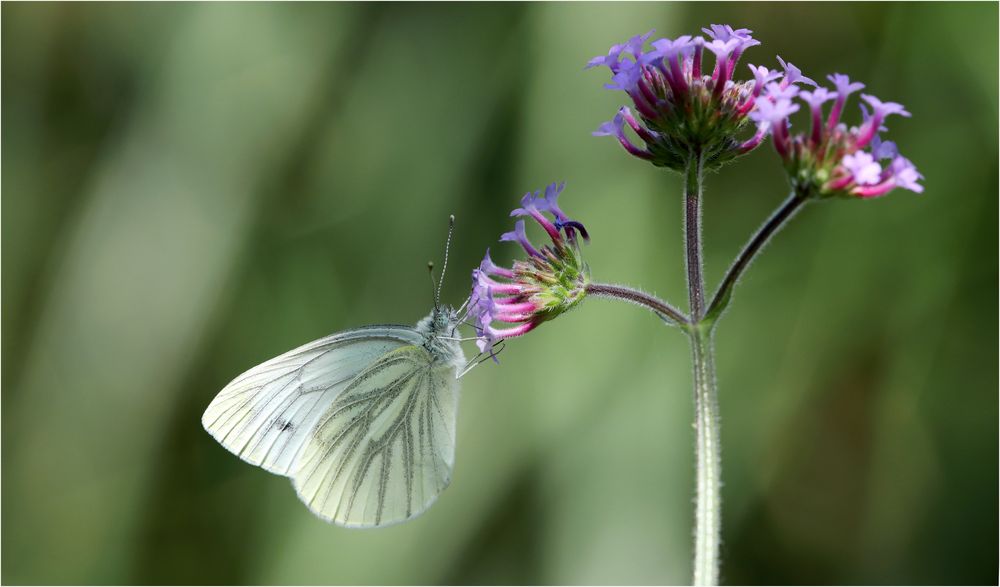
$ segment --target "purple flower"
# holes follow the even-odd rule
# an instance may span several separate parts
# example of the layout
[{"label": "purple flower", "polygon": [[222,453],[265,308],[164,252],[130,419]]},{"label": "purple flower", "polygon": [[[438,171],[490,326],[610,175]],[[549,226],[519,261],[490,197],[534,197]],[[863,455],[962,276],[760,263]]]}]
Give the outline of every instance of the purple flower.
[{"label": "purple flower", "polygon": [[737,38],[731,38],[725,41],[718,39],[705,43],[704,47],[716,55],[716,67],[713,73],[713,79],[715,82],[715,89],[716,93],[720,93],[729,79],[732,73],[730,66],[730,58],[732,54],[742,46],[742,41]]},{"label": "purple flower", "polygon": [[[569,219],[556,203],[564,184],[551,183],[543,190],[525,194],[521,200],[521,206],[512,212],[511,216],[530,216],[548,232],[553,245],[537,249],[528,241],[524,220],[518,220],[513,231],[501,236],[500,241],[518,242],[528,254],[528,259],[515,261],[512,268],[499,267],[491,259],[488,250],[479,267],[472,272],[473,285],[466,307],[466,317],[472,320],[478,337],[477,344],[482,352],[491,352],[493,345],[502,340],[526,334],[543,322],[552,319],[578,304],[586,294],[586,287],[589,282],[589,273],[581,258],[579,246],[575,238],[575,230],[586,236],[586,231],[581,223]],[[551,221],[545,214],[550,214],[555,218]],[[498,324],[514,324],[504,328]]]},{"label": "purple flower", "polygon": [[852,93],[865,87],[864,83],[856,82],[851,82],[848,76],[843,74],[835,73],[827,76],[827,79],[833,83],[836,89],[837,94],[845,99]]},{"label": "purple flower", "polygon": [[895,156],[890,167],[895,184],[899,187],[918,193],[922,193],[924,188],[916,182],[924,178],[909,160],[901,156]]},{"label": "purple flower", "polygon": [[612,120],[602,123],[596,130],[592,132],[592,136],[612,136],[616,137],[621,145],[632,155],[647,160],[652,158],[652,154],[647,151],[643,150],[631,143],[624,133],[624,126],[626,121],[626,117],[633,119],[631,113],[627,107],[622,107]]},{"label": "purple flower", "polygon": [[730,55],[741,43],[740,39],[732,38],[727,41],[716,39],[710,42],[707,42],[703,45],[714,54],[715,54],[717,58],[725,62],[727,61]]},{"label": "purple flower", "polygon": [[827,123],[827,132],[833,132],[840,119],[843,107],[847,99],[850,94],[865,87],[864,84],[856,82],[852,83],[846,75],[836,73],[828,76],[828,79],[836,86],[836,101],[830,113]]},{"label": "purple flower", "polygon": [[513,278],[514,275],[512,270],[497,265],[491,260],[489,249],[487,249],[486,253],[479,267],[480,272],[487,275],[494,275],[506,278],[508,279]]},{"label": "purple flower", "polygon": [[798,95],[799,91],[798,87],[794,85],[783,85],[775,82],[771,82],[765,85],[767,97],[774,101],[786,100],[790,100]]},{"label": "purple flower", "polygon": [[871,151],[877,159],[894,159],[899,153],[897,146],[893,141],[881,141],[877,134],[870,143],[871,147]]},{"label": "purple flower", "polygon": [[911,117],[910,113],[906,111],[902,105],[894,102],[883,102],[873,95],[863,94],[861,97],[871,105],[873,109],[873,118],[883,119],[890,114],[898,114],[907,117]]},{"label": "purple flower", "polygon": [[[765,67],[750,67],[755,79],[752,83],[732,79],[739,59],[746,49],[760,44],[746,28],[735,29],[725,24],[714,24],[704,29],[707,37],[683,35],[673,39],[663,38],[652,40],[648,51],[642,49],[650,34],[640,35],[612,48],[608,55],[594,58],[587,66],[608,65],[613,75],[606,88],[624,91],[631,100],[635,118],[629,110],[623,110],[609,123],[602,124],[595,134],[615,136],[628,153],[660,166],[679,171],[684,169],[692,151],[689,147],[697,144],[709,168],[715,169],[759,143],[758,138],[745,139],[752,126],[759,132],[762,126],[753,124],[748,117],[765,84],[776,79],[778,74]],[[715,55],[715,69],[710,77],[702,75],[702,60],[706,50]],[[625,138],[624,124],[629,125],[644,145]]]},{"label": "purple flower", "polygon": [[506,283],[497,281],[481,271],[473,270],[473,276],[475,281],[480,288],[487,289],[493,294],[497,295],[508,294],[518,294],[522,293],[522,287],[515,283]]},{"label": "purple flower", "polygon": [[[499,284],[482,279],[482,274],[474,270],[473,275],[474,286],[467,305],[467,317],[473,319],[473,327],[477,334],[477,345],[481,353],[486,353],[488,348],[495,361],[498,362],[492,351],[492,346],[503,339],[525,334],[537,325],[528,321],[514,320],[535,310],[534,304],[525,303],[511,311],[510,305],[502,303],[494,296]],[[516,321],[524,323],[517,327],[502,329],[492,326],[493,321],[510,323]]]},{"label": "purple flower", "polygon": [[765,85],[777,79],[781,74],[764,66],[757,66],[750,64],[748,66],[754,76],[754,83],[752,89],[738,109],[740,113],[744,115],[750,112],[755,104],[758,97],[760,96]]},{"label": "purple flower", "polygon": [[591,133],[594,136],[615,136],[624,135],[624,118],[621,112],[618,112],[612,120],[601,123],[597,129]]},{"label": "purple flower", "polygon": [[[560,238],[559,231],[553,223],[546,217],[542,213],[542,211],[536,203],[536,194],[526,193],[522,198],[521,203],[521,207],[516,209],[511,212],[510,216],[531,216],[546,232],[550,237],[557,241]],[[544,200],[539,200],[542,205],[547,207]]]},{"label": "purple flower", "polygon": [[569,220],[562,210],[558,207],[558,198],[565,186],[565,182],[553,183],[547,185],[542,196],[542,203],[539,204],[539,207],[553,214],[557,222],[565,222]]},{"label": "purple flower", "polygon": [[793,103],[792,99],[799,93],[799,87],[792,85],[784,85],[774,82],[770,82],[765,85],[765,90],[762,94],[762,98],[755,101],[756,109],[750,112],[749,118],[758,122],[759,126],[765,125],[772,130],[775,141],[775,146],[783,157],[786,150],[787,129],[790,124],[787,116],[799,110],[799,106]]},{"label": "purple flower", "polygon": [[609,51],[608,55],[602,55],[596,56],[587,62],[585,69],[601,66],[606,66],[614,72],[616,70],[622,48],[621,45],[614,45]]},{"label": "purple flower", "polygon": [[616,44],[611,47],[606,55],[602,56],[596,56],[589,61],[585,67],[587,69],[599,66],[607,66],[613,73],[617,73],[620,66],[620,57],[622,52],[625,48],[625,44]]},{"label": "purple flower", "polygon": [[784,98],[776,101],[766,100],[759,100],[757,103],[757,108],[749,115],[751,119],[760,122],[766,122],[772,125],[777,125],[786,121],[791,114],[799,110],[799,105],[793,104],[790,99]]},{"label": "purple flower", "polygon": [[781,85],[786,86],[796,83],[806,83],[813,86],[817,85],[813,80],[807,77],[803,76],[801,70],[795,66],[790,62],[786,62],[779,56],[776,57],[782,66],[785,72]]},{"label": "purple flower", "polygon": [[741,154],[749,152],[758,146],[767,135],[771,127],[770,123],[766,121],[758,123],[758,124],[756,133],[749,139],[743,142],[738,149]]},{"label": "purple flower", "polygon": [[883,102],[874,96],[862,93],[861,97],[872,106],[873,110],[871,117],[867,120],[858,133],[857,143],[859,148],[863,148],[868,144],[881,128],[881,123],[888,115],[897,114],[906,117],[911,117],[910,113],[906,111],[902,105],[894,102]]},{"label": "purple flower", "polygon": [[605,89],[617,90],[621,90],[630,94],[635,92],[638,83],[642,76],[642,69],[637,64],[627,61],[621,63],[612,77],[612,82],[604,85]]},{"label": "purple flower", "polygon": [[[714,80],[722,79],[721,85],[731,76],[742,53],[748,48],[761,44],[750,36],[751,30],[743,28],[734,30],[728,25],[713,25],[709,28],[701,29],[712,38],[714,42],[728,43],[736,42],[730,51],[725,51],[725,58],[717,51],[717,65],[713,75]],[[725,45],[719,48],[724,49]]]},{"label": "purple flower", "polygon": [[502,234],[500,238],[501,242],[518,242],[529,255],[540,258],[542,257],[541,253],[530,243],[526,234],[525,224],[523,220],[518,220],[515,224],[515,230]]},{"label": "purple flower", "polygon": [[815,144],[819,144],[822,140],[823,133],[822,110],[822,104],[831,99],[837,96],[826,89],[827,88],[818,87],[813,91],[800,91],[798,97],[808,104],[810,108],[812,129],[811,138]]},{"label": "purple flower", "polygon": [[788,134],[788,117],[799,110],[799,106],[792,103],[790,99],[784,98],[774,101],[769,98],[757,100],[756,107],[749,115],[751,119],[756,121],[762,126],[766,125],[765,129],[771,129],[775,149],[784,159],[787,155],[789,149]]},{"label": "purple flower", "polygon": [[[608,55],[600,55],[593,58],[586,64],[585,69],[588,69],[599,66],[606,66],[611,70],[613,74],[617,74],[622,70],[630,68],[636,65],[642,55],[642,47],[647,39],[655,32],[651,30],[645,34],[634,36],[624,43],[613,45],[609,50]],[[628,52],[634,57],[633,61],[625,60],[621,60],[621,53]],[[617,87],[611,87],[608,89],[622,89]]]},{"label": "purple flower", "polygon": [[734,30],[730,25],[724,25],[713,24],[708,28],[702,28],[702,31],[714,40],[727,41],[734,38],[741,40],[753,40],[750,36],[751,30],[744,28]]},{"label": "purple flower", "polygon": [[842,160],[842,164],[847,171],[851,173],[853,182],[859,185],[872,185],[879,182],[882,170],[880,166],[868,152],[860,151],[853,154],[846,155]]},{"label": "purple flower", "polygon": [[638,62],[642,55],[642,47],[648,39],[655,31],[655,29],[649,31],[646,33],[641,35],[637,35],[631,38],[624,44],[624,48],[635,57],[636,62]]},{"label": "purple flower", "polygon": [[923,177],[909,160],[901,156],[896,156],[888,168],[882,172],[879,183],[872,185],[859,185],[850,190],[850,194],[863,198],[871,198],[881,196],[886,194],[896,187],[907,189],[916,193],[921,193],[924,189],[918,182]]},{"label": "purple flower", "polygon": [[[849,96],[865,86],[841,74],[833,74],[827,77],[835,86],[835,91],[814,84],[815,90],[800,90],[794,84],[801,82],[813,83],[793,65],[778,58],[786,71],[780,83],[764,82],[765,88],[748,116],[760,124],[758,132],[770,130],[775,149],[781,157],[794,190],[803,197],[855,197],[868,198],[884,195],[898,186],[919,193],[924,189],[918,182],[922,177],[911,163],[900,155],[896,143],[881,140],[879,132],[886,130],[882,123],[888,115],[910,116],[899,103],[881,101],[873,96],[862,94],[861,98],[871,106],[872,113],[861,103],[862,123],[857,127],[849,127],[840,120],[840,114]],[[788,132],[788,116],[798,108],[790,101],[794,97],[809,106],[811,117],[811,132],[792,135]],[[822,112],[823,104],[834,99],[829,117],[824,121]],[[758,81],[765,77],[766,72],[752,68]],[[881,166],[879,160],[891,160],[887,167]]]},{"label": "purple flower", "polygon": [[764,85],[777,79],[782,74],[775,70],[771,70],[764,66],[755,66],[751,64],[747,66],[749,67],[755,78],[753,93],[754,97],[759,96]]},{"label": "purple flower", "polygon": [[685,35],[673,40],[665,38],[657,40],[652,43],[654,50],[650,52],[654,59],[658,57],[669,60],[683,56],[693,49],[692,36]]},{"label": "purple flower", "polygon": [[694,46],[691,41],[691,37],[684,35],[675,40],[663,39],[652,42],[654,49],[647,59],[653,59],[662,58],[661,71],[675,96],[678,97],[686,95],[689,86],[685,78],[684,69],[681,63],[682,58],[693,52]]},{"label": "purple flower", "polygon": [[[570,219],[559,207],[557,203],[558,198],[565,186],[565,183],[553,183],[546,186],[542,200],[537,200],[539,209],[545,211],[550,212],[555,218],[555,226],[560,230],[565,230],[567,237],[571,242],[575,240],[577,231],[579,231],[584,240],[589,242],[589,234],[583,224],[577,221]],[[539,193],[536,192],[536,199]]]},{"label": "purple flower", "polygon": [[837,96],[826,89],[827,88],[818,87],[813,91],[800,91],[797,95],[810,106],[811,110],[819,110],[823,103],[835,98]]}]

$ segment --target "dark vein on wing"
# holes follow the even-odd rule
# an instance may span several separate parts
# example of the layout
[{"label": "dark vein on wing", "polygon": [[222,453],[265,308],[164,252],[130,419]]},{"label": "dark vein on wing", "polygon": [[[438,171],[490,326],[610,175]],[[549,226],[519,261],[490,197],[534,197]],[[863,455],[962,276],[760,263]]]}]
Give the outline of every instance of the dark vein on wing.
[{"label": "dark vein on wing", "polygon": [[[384,387],[377,389],[377,393],[368,393],[362,394],[372,400],[370,405],[352,419],[338,432],[331,439],[323,441],[321,432],[339,415],[348,408],[340,406],[348,403],[352,406],[365,403],[362,401],[352,400],[348,402],[346,397],[339,399],[333,405],[337,407],[324,417],[317,428],[316,437],[324,448],[321,455],[315,463],[302,485],[309,484],[319,465],[327,460],[352,430],[364,424],[360,429],[366,431],[370,428],[373,410],[380,398],[377,396],[395,397],[399,390],[418,372],[414,371],[394,380]],[[331,490],[350,461],[364,436],[363,432],[354,437],[341,457],[339,466],[335,470],[333,479],[328,485],[323,501],[324,506]],[[395,357],[393,360],[376,363],[353,381],[343,395],[346,396],[362,382],[370,378],[377,367],[398,363]],[[322,486],[330,472],[329,468],[319,482]],[[309,503],[313,503],[318,496],[317,492]]]},{"label": "dark vein on wing", "polygon": [[[349,517],[360,488],[364,481],[375,457],[382,453],[398,432],[401,421],[399,417],[406,413],[405,405],[400,414],[386,432],[378,441],[370,440],[358,468],[355,472],[350,497],[345,515]],[[385,499],[381,487],[378,495],[379,505]],[[410,393],[407,399],[407,405],[411,405],[412,399],[418,394]],[[411,380],[415,374],[423,374],[416,369],[407,377],[407,381]],[[401,390],[391,398],[386,399],[391,403],[402,394]],[[419,380],[412,386],[418,388]],[[378,398],[372,403],[376,403],[383,398]]]}]

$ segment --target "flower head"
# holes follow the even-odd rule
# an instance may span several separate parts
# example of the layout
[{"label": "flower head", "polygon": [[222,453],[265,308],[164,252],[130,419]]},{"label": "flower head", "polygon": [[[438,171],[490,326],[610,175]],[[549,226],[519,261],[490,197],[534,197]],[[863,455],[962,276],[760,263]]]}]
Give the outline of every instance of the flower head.
[{"label": "flower head", "polygon": [[[861,123],[855,127],[849,127],[841,121],[843,109],[850,95],[865,87],[862,83],[851,81],[846,75],[834,74],[826,78],[835,85],[833,90],[819,86],[809,90],[798,89],[794,84],[800,82],[811,83],[792,64],[781,61],[786,73],[780,83],[766,82],[750,118],[770,127],[775,149],[783,160],[795,191],[805,197],[829,197],[833,196],[870,198],[883,195],[898,187],[920,193],[924,189],[918,182],[922,177],[910,161],[901,156],[894,142],[881,140],[879,133],[886,130],[884,123],[887,117],[894,114],[906,117],[911,116],[899,103],[884,102],[873,96],[862,93],[861,97],[871,108],[871,112],[861,103]],[[799,109],[792,99],[798,99],[808,106],[811,118],[810,131],[792,136],[788,133],[790,115]],[[824,121],[823,106],[833,100],[828,117]],[[890,160],[885,167],[879,160]]]},{"label": "flower head", "polygon": [[[602,125],[594,134],[614,136],[628,153],[657,165],[680,171],[684,169],[692,152],[701,152],[706,168],[713,169],[756,147],[763,137],[761,125],[757,125],[755,136],[745,137],[755,124],[747,117],[764,85],[779,76],[765,67],[751,68],[754,80],[738,81],[733,79],[738,61],[746,49],[760,44],[747,28],[734,29],[728,25],[715,24],[701,30],[709,37],[683,35],[675,39],[662,38],[651,42],[651,50],[642,50],[649,33],[612,47],[607,56],[594,57],[586,67],[605,65],[610,69],[612,77],[606,88],[625,92],[631,100],[637,117],[627,108],[622,108],[612,120]],[[704,75],[703,60],[707,53],[715,61],[710,75]],[[634,141],[626,133],[626,123],[639,139]],[[633,59],[620,57],[626,46]]]},{"label": "flower head", "polygon": [[473,286],[467,306],[467,317],[472,319],[478,337],[477,344],[482,352],[488,352],[498,341],[526,334],[543,322],[552,319],[577,305],[583,298],[590,279],[589,268],[581,259],[579,237],[589,241],[589,234],[580,222],[570,219],[558,206],[557,199],[565,184],[552,183],[543,190],[523,195],[519,207],[512,211],[511,216],[532,218],[547,234],[552,244],[536,248],[529,240],[523,219],[516,220],[514,231],[503,234],[499,239],[503,242],[518,242],[527,255],[526,259],[514,261],[512,269],[499,266],[492,261],[488,250],[479,267],[472,272]]}]

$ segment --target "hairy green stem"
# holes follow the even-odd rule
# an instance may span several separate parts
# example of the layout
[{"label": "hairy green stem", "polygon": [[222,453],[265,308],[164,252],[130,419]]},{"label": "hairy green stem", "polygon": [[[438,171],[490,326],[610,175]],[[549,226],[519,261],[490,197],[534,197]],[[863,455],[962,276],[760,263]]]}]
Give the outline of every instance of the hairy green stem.
[{"label": "hairy green stem", "polygon": [[756,232],[744,247],[728,271],[710,303],[705,319],[713,324],[726,308],[731,298],[732,291],[736,283],[755,257],[772,236],[780,230],[784,225],[808,200],[803,196],[793,192],[772,214]]},{"label": "hairy green stem", "polygon": [[719,553],[721,537],[721,523],[719,423],[710,322],[705,321],[705,288],[702,273],[702,252],[701,197],[703,177],[703,154],[696,150],[691,153],[686,171],[685,192],[685,231],[687,278],[690,309],[690,327],[688,331],[692,352],[695,414],[696,460],[695,534],[693,583],[698,586],[717,585],[719,573]]},{"label": "hairy green stem", "polygon": [[639,305],[647,308],[655,313],[665,322],[672,325],[688,325],[688,317],[667,302],[640,290],[624,286],[596,283],[587,284],[586,291],[588,295],[620,300]]},{"label": "hairy green stem", "polygon": [[703,172],[703,154],[699,151],[693,151],[690,156],[686,171],[685,190],[685,232],[686,254],[687,283],[689,298],[689,310],[691,319],[694,324],[700,322],[703,316],[704,300],[704,283],[702,275],[701,258],[701,196]]},{"label": "hairy green stem", "polygon": [[719,553],[721,538],[721,486],[720,431],[712,336],[711,328],[695,328],[691,331],[691,340],[696,419],[696,486],[694,586],[713,586],[718,584],[720,561]]}]

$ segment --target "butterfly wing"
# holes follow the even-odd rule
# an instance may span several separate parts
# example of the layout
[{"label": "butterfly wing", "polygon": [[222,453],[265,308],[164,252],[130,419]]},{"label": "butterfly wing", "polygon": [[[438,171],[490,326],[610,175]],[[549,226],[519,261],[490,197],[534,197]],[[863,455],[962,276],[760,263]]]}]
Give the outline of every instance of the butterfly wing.
[{"label": "butterfly wing", "polygon": [[454,362],[435,357],[422,346],[411,345],[389,351],[353,379],[318,421],[312,438],[305,446],[291,476],[299,496],[314,513],[327,520],[347,527],[373,527],[402,522],[424,512],[448,485],[454,460],[455,422],[458,399],[458,387]]},{"label": "butterfly wing", "polygon": [[247,371],[228,384],[214,399],[203,414],[202,423],[206,430],[227,449],[246,461],[277,474],[289,475],[297,457],[310,438],[317,422],[358,374],[385,354],[403,347],[421,343],[423,336],[409,326],[372,326],[338,333],[309,343],[270,360]]}]

